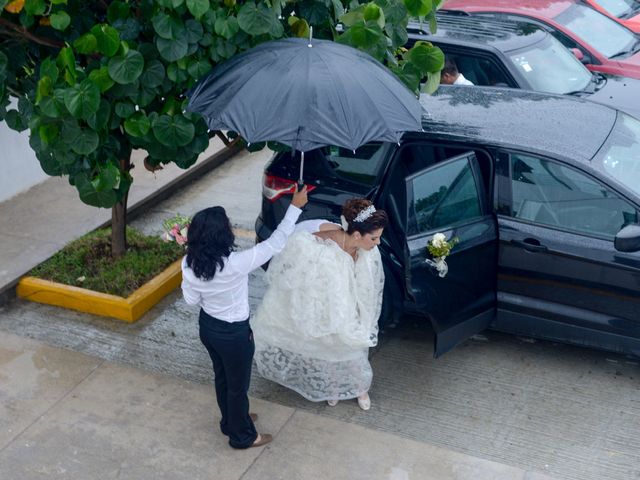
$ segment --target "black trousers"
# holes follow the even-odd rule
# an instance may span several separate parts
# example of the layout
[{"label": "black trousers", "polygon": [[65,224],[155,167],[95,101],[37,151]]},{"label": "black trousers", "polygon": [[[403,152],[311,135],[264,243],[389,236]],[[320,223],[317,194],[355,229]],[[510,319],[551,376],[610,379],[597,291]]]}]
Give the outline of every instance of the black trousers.
[{"label": "black trousers", "polygon": [[249,416],[249,402],[247,393],[249,388],[252,363],[255,347],[252,332],[248,320],[240,322],[226,322],[213,317],[201,310],[199,317],[199,326],[200,338],[211,358],[215,377],[215,390],[218,404],[221,414],[220,426],[222,433],[229,437],[229,444],[235,448],[249,448],[258,436],[253,422]]}]

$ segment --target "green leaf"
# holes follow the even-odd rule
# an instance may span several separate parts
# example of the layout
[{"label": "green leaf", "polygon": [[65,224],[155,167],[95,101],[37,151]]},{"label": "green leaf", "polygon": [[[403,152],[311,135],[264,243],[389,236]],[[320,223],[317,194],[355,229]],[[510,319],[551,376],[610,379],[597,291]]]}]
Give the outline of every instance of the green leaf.
[{"label": "green leaf", "polygon": [[111,57],[117,53],[120,47],[120,35],[116,29],[106,24],[101,24],[99,25],[95,25],[89,32],[96,37],[98,44],[98,51],[106,56]]},{"label": "green leaf", "polygon": [[41,139],[44,144],[50,144],[58,137],[60,129],[58,124],[54,123],[48,123],[41,125],[38,129],[38,133]]},{"label": "green leaf", "polygon": [[144,70],[140,78],[141,85],[143,85],[149,88],[154,88],[161,85],[164,80],[166,75],[164,66],[160,61],[156,60],[152,60],[147,62]]},{"label": "green leaf", "polygon": [[156,40],[156,45],[161,56],[166,60],[170,62],[176,61],[187,55],[189,45],[184,35],[174,40],[169,40],[158,37]]},{"label": "green leaf", "polygon": [[152,127],[155,138],[162,144],[168,146],[182,146],[188,144],[193,139],[195,132],[195,126],[182,115],[168,116],[170,115],[161,115],[153,121]]},{"label": "green leaf", "polygon": [[375,22],[383,29],[385,25],[385,17],[382,9],[377,5],[373,3],[369,3],[365,5],[364,12],[364,18],[365,22],[371,21]]},{"label": "green leaf", "polygon": [[110,23],[114,23],[118,19],[127,19],[130,15],[130,6],[122,1],[117,0],[110,3],[110,4],[107,10],[107,18]]},{"label": "green leaf", "polygon": [[433,0],[402,0],[409,13],[412,17],[423,17],[427,15],[432,11],[433,7]]},{"label": "green leaf", "polygon": [[118,102],[115,106],[115,112],[119,117],[124,119],[128,118],[135,113],[135,107],[132,103],[128,102]]},{"label": "green leaf", "polygon": [[209,10],[210,6],[209,0],[186,0],[186,4],[189,11],[197,20]]},{"label": "green leaf", "polygon": [[90,54],[94,53],[98,51],[98,40],[92,33],[88,33],[83,35],[76,39],[73,43],[74,48],[81,54]]},{"label": "green leaf", "polygon": [[297,3],[296,7],[299,13],[299,16],[306,19],[310,25],[320,25],[326,22],[327,18],[330,16],[329,11],[325,2],[312,0],[304,0]]},{"label": "green leaf", "polygon": [[24,4],[24,11],[28,14],[34,16],[38,16],[44,14],[46,10],[46,5],[45,0],[26,0]]},{"label": "green leaf", "polygon": [[210,62],[205,60],[198,60],[190,63],[187,70],[190,76],[197,80],[201,78],[211,70],[212,66]]},{"label": "green leaf", "polygon": [[17,110],[12,109],[7,112],[5,119],[7,126],[13,130],[20,132],[24,131],[28,128],[28,124],[24,116],[20,114]]},{"label": "green leaf", "polygon": [[105,208],[111,208],[116,203],[118,198],[116,193],[113,189],[98,191],[96,189],[85,173],[78,174],[74,178],[75,185],[78,190],[81,200],[88,205]]},{"label": "green leaf", "polygon": [[136,137],[141,137],[145,135],[149,132],[151,125],[149,118],[142,112],[137,112],[127,119],[124,124],[125,131],[130,135]]},{"label": "green leaf", "polygon": [[239,28],[252,36],[256,36],[266,34],[271,30],[273,21],[276,20],[273,12],[263,4],[256,6],[254,3],[250,2],[242,6],[238,14],[238,22]]},{"label": "green leaf", "polygon": [[288,16],[288,23],[294,36],[301,38],[308,38],[310,30],[309,25],[304,19],[300,19],[294,16]]},{"label": "green leaf", "polygon": [[106,127],[111,113],[111,106],[109,102],[105,99],[101,99],[99,107],[95,114],[91,116],[87,119],[87,124],[93,129],[97,131],[102,130]]},{"label": "green leaf", "polygon": [[84,81],[65,90],[64,95],[64,104],[72,115],[77,118],[86,119],[96,112],[99,106],[100,100],[100,89],[94,82],[89,79],[85,79]]},{"label": "green leaf", "polygon": [[350,27],[356,24],[364,21],[364,10],[361,8],[357,8],[359,9],[352,10],[345,14],[340,17],[339,20],[345,27]]},{"label": "green leaf", "polygon": [[78,121],[71,117],[67,117],[63,119],[62,124],[60,138],[62,142],[69,146],[75,142],[78,137],[82,134],[82,130],[79,125]]},{"label": "green leaf", "polygon": [[93,179],[92,183],[97,192],[101,192],[118,188],[120,182],[121,172],[113,163],[109,163],[99,170],[97,177]]},{"label": "green leaf", "polygon": [[64,70],[71,71],[75,72],[75,57],[71,48],[70,47],[66,47],[61,49],[57,57],[56,62],[59,67]]},{"label": "green leaf", "polygon": [[91,153],[96,150],[99,144],[99,137],[97,133],[93,130],[89,129],[83,129],[80,134],[71,145],[71,149],[76,153],[80,155],[87,155]]},{"label": "green leaf", "polygon": [[101,92],[104,92],[110,89],[114,84],[114,80],[110,77],[107,66],[103,66],[98,69],[91,71],[88,78],[98,86]]},{"label": "green leaf", "polygon": [[114,81],[120,84],[127,84],[132,83],[139,78],[142,73],[144,66],[144,58],[141,53],[136,50],[129,50],[126,54],[114,57],[109,60],[108,67],[109,74]]},{"label": "green leaf", "polygon": [[239,30],[238,21],[236,17],[231,16],[226,18],[222,17],[217,19],[214,28],[216,33],[226,39],[232,38]]},{"label": "green leaf", "polygon": [[193,44],[199,42],[202,38],[204,34],[204,30],[202,24],[197,21],[192,19],[188,19],[185,23],[186,40],[189,44]]},{"label": "green leaf", "polygon": [[159,13],[153,17],[152,22],[155,31],[162,39],[173,40],[185,33],[185,26],[181,19],[163,13]]},{"label": "green leaf", "polygon": [[53,88],[54,82],[49,76],[45,76],[40,78],[37,85],[36,100],[36,105],[39,104],[42,98],[51,96],[53,93]]},{"label": "green leaf", "polygon": [[60,118],[62,111],[62,106],[55,98],[49,97],[44,97],[39,101],[38,106],[40,110],[45,116],[53,118]]},{"label": "green leaf", "polygon": [[415,65],[423,74],[440,72],[444,65],[444,54],[439,48],[428,42],[419,41],[405,54],[405,59]]},{"label": "green leaf", "polygon": [[51,2],[51,4],[56,5],[62,4],[66,4],[69,2],[66,0],[50,0]]},{"label": "green leaf", "polygon": [[140,24],[136,19],[132,18],[128,18],[126,19],[118,19],[113,22],[113,26],[119,33],[121,39],[125,41],[137,42],[140,34],[141,28]]},{"label": "green leaf", "polygon": [[421,92],[424,93],[430,94],[436,91],[440,84],[440,73],[427,73],[427,81],[423,84],[421,88]]},{"label": "green leaf", "polygon": [[179,66],[175,63],[171,63],[167,68],[167,75],[168,79],[175,83],[182,83],[188,79],[189,75],[187,71],[179,68]]},{"label": "green leaf", "polygon": [[50,15],[50,19],[51,25],[54,29],[61,31],[65,30],[69,25],[71,21],[71,17],[64,11],[58,11]]}]

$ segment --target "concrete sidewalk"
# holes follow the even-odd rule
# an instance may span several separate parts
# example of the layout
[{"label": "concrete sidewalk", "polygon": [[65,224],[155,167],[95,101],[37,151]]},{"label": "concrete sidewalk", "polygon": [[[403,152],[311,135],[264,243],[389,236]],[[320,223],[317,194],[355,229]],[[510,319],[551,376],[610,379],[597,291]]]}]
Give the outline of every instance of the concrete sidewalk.
[{"label": "concrete sidewalk", "polygon": [[265,401],[252,399],[252,410],[259,415],[258,431],[272,432],[276,437],[269,446],[239,451],[231,449],[217,427],[219,416],[211,385],[202,385],[159,374],[122,366],[72,351],[48,346],[36,341],[5,333],[0,338],[0,469],[2,478],[8,480],[54,479],[85,480],[91,479],[244,480],[382,479],[393,480],[551,480],[547,476],[462,454]]},{"label": "concrete sidewalk", "polygon": [[[5,228],[0,240],[0,304],[13,296],[15,286],[20,278],[34,267],[51,256],[69,242],[109,222],[111,218],[111,210],[92,207],[80,202],[76,188],[69,185],[67,177],[52,177],[26,191],[0,203],[0,218]],[[219,165],[235,154],[239,149],[227,149],[220,140],[215,137],[206,151],[201,154],[196,164],[189,169],[183,170],[172,164],[165,166],[162,170],[152,173],[145,170],[142,164],[144,152],[134,151],[133,157],[135,168],[131,171],[134,181],[129,194],[129,220],[169,195],[178,188]]]}]

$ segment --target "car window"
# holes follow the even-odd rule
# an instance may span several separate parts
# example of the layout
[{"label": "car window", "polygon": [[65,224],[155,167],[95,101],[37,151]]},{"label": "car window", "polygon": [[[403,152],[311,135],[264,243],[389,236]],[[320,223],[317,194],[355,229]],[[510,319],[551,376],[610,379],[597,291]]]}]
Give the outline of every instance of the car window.
[{"label": "car window", "polygon": [[513,64],[527,80],[533,90],[548,93],[565,94],[584,90],[590,84],[592,75],[580,61],[556,39],[548,35],[544,40],[522,49],[508,52],[508,57]]},{"label": "car window", "polygon": [[612,15],[618,18],[629,18],[639,6],[637,0],[598,0],[598,4],[606,11]]},{"label": "car window", "polygon": [[636,37],[632,32],[605,15],[584,5],[574,4],[569,8],[555,18],[554,20],[585,41],[608,58],[615,56],[633,47],[636,42]]},{"label": "car window", "polygon": [[468,55],[451,55],[450,57],[456,62],[459,72],[463,74],[465,78],[477,86],[498,86],[507,87],[511,86],[509,80],[501,69],[491,60]]},{"label": "car window", "polygon": [[512,217],[562,229],[613,239],[622,227],[637,220],[635,208],[608,188],[584,174],[572,168],[550,161],[520,154],[511,154],[511,163]]},{"label": "car window", "polygon": [[462,157],[446,162],[414,175],[407,180],[408,184],[409,223],[408,230],[408,235],[431,231],[462,222],[482,215],[478,187],[472,171],[471,162],[475,158],[475,154],[468,154]]},{"label": "car window", "polygon": [[333,146],[327,147],[322,150],[329,165],[337,176],[368,185],[373,185],[376,181],[378,172],[385,157],[385,144],[380,142],[373,142],[363,145],[354,151],[349,149]]},{"label": "car window", "polygon": [[640,196],[640,121],[620,112],[618,118],[611,133],[603,146],[594,159],[593,163],[601,169],[603,173],[619,182]]}]

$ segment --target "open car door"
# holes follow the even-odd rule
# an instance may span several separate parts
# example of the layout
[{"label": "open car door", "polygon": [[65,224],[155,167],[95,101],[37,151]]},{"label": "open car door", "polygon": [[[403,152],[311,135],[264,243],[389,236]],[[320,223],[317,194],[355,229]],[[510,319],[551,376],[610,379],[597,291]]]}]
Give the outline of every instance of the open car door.
[{"label": "open car door", "polygon": [[[498,248],[496,219],[491,210],[491,203],[485,187],[475,152],[467,152],[430,166],[406,177],[406,221],[407,245],[410,258],[410,270],[409,287],[416,303],[417,310],[424,313],[431,320],[435,333],[435,348],[434,357],[438,357],[469,337],[487,328],[495,316],[496,307],[497,255]],[[444,233],[449,240],[455,237],[459,240],[446,259],[448,270],[447,276],[440,277],[437,270],[424,260],[432,258],[427,249],[428,243],[437,232]]]}]

